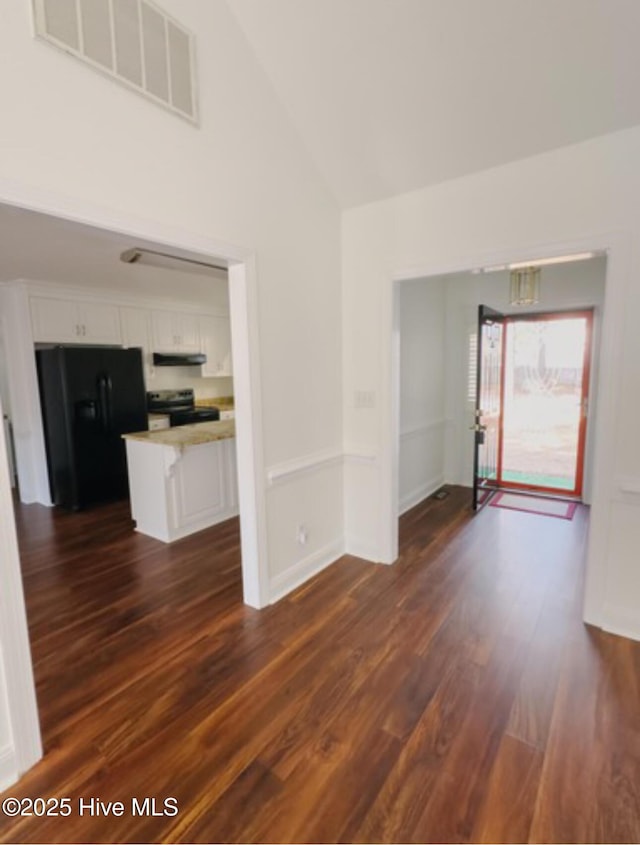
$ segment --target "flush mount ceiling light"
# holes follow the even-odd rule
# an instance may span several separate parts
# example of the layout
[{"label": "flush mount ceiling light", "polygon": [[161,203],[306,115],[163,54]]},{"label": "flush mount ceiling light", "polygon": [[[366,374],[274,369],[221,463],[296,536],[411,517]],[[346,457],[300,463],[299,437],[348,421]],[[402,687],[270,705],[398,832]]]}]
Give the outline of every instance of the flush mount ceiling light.
[{"label": "flush mount ceiling light", "polygon": [[531,259],[526,261],[501,264],[475,268],[471,272],[475,274],[499,272],[506,270],[511,270],[522,269],[532,267],[539,267],[587,260],[605,254],[602,252],[593,252],[588,252],[537,259]]},{"label": "flush mount ceiling light", "polygon": [[575,254],[551,257],[508,264],[510,270],[525,268],[533,266],[539,267],[587,260],[595,257],[598,254],[594,252],[584,252]]},{"label": "flush mount ceiling light", "polygon": [[513,306],[533,305],[539,303],[540,283],[541,272],[540,267],[532,266],[520,267],[510,271],[510,304]]},{"label": "flush mount ceiling light", "polygon": [[206,274],[212,271],[226,271],[226,267],[209,262],[160,252],[143,248],[132,248],[122,252],[119,259],[125,263],[150,266],[165,269],[201,274]]}]

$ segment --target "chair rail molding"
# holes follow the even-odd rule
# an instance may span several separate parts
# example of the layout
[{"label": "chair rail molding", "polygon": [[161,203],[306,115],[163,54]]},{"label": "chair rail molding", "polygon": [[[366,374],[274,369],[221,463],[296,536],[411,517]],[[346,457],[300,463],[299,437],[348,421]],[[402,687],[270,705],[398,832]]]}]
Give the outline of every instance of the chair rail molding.
[{"label": "chair rail molding", "polygon": [[325,451],[306,455],[268,467],[266,475],[269,486],[284,482],[297,476],[318,470],[329,466],[341,464],[343,460],[343,452],[339,450],[327,450]]},{"label": "chair rail molding", "polygon": [[400,432],[400,439],[403,440],[409,439],[421,436],[429,432],[440,428],[444,428],[447,424],[448,420],[444,418],[438,418],[426,422],[416,426],[412,426],[405,429]]}]

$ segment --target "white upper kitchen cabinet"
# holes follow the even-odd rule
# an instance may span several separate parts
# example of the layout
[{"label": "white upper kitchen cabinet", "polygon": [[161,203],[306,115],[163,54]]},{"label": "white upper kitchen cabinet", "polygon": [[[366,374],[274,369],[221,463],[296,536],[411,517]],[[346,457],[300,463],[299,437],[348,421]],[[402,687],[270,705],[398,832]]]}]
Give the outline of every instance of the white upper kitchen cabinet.
[{"label": "white upper kitchen cabinet", "polygon": [[200,335],[202,350],[205,354],[207,359],[206,363],[202,365],[201,369],[203,377],[220,377],[232,375],[231,339],[230,328],[230,322],[228,317],[212,316],[206,315],[199,318]]},{"label": "white upper kitchen cabinet", "polygon": [[122,341],[118,306],[113,304],[79,301],[52,297],[32,296],[30,302],[34,342],[50,343],[86,343],[110,345],[119,345]]},{"label": "white upper kitchen cabinet", "polygon": [[152,313],[153,337],[153,351],[160,352],[201,352],[200,335],[197,316],[193,314],[155,310]]},{"label": "white upper kitchen cabinet", "polygon": [[124,347],[141,347],[143,351],[144,374],[146,384],[153,377],[154,371],[152,355],[151,311],[147,309],[133,306],[121,306],[120,311],[120,316],[122,332],[122,342]]}]

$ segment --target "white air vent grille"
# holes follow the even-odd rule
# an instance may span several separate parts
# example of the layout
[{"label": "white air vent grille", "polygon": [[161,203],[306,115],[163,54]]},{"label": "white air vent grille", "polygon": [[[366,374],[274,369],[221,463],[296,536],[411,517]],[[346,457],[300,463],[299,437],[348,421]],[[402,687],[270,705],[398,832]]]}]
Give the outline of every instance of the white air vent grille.
[{"label": "white air vent grille", "polygon": [[150,0],[33,0],[34,6],[35,30],[38,36],[74,55],[96,68],[144,94],[156,102],[197,123],[194,48],[195,37]]}]

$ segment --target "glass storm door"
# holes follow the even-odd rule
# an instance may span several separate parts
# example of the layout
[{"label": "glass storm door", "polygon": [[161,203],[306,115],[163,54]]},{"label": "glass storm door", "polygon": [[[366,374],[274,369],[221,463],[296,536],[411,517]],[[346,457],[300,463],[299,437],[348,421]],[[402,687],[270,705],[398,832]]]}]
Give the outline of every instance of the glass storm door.
[{"label": "glass storm door", "polygon": [[477,381],[474,432],[474,464],[473,509],[478,510],[488,501],[498,484],[498,463],[500,451],[500,431],[501,409],[504,318],[502,314],[484,305],[480,305],[478,315],[477,371]]},{"label": "glass storm door", "polygon": [[587,418],[592,311],[534,315],[507,319],[506,326],[502,429],[499,479],[501,487],[521,488],[577,496],[581,496]]}]

